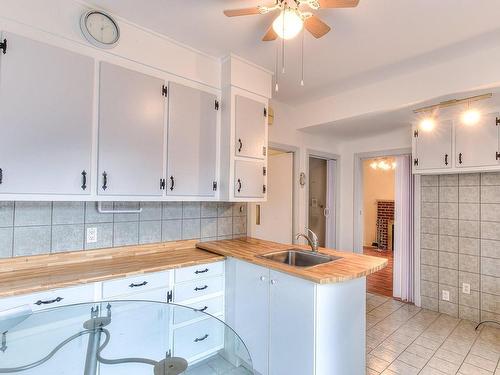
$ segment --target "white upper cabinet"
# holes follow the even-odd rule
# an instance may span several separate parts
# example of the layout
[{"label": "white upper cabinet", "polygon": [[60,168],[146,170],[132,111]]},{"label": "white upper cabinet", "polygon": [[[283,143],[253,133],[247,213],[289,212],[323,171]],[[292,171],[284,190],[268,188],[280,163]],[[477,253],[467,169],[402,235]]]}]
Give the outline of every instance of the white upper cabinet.
[{"label": "white upper cabinet", "polygon": [[7,39],[6,54],[0,53],[0,121],[2,143],[0,149],[0,193],[25,194],[50,194],[85,195],[90,194],[94,69],[93,59],[59,48],[32,40],[10,33],[3,33],[1,39]]},{"label": "white upper cabinet", "polygon": [[217,188],[216,168],[217,156],[217,129],[219,102],[216,95],[193,88],[170,82],[168,91],[169,103],[168,128],[167,185],[167,195],[180,196],[190,196],[211,197],[215,196]]},{"label": "white upper cabinet", "polygon": [[413,132],[414,147],[413,160],[414,169],[419,170],[447,169],[452,167],[453,158],[452,155],[453,125],[452,121],[438,121],[432,130],[426,131],[421,129],[415,128]]},{"label": "white upper cabinet", "polygon": [[239,95],[235,95],[235,155],[245,157],[261,159],[265,159],[267,152],[266,127],[267,119],[267,106],[261,102]]},{"label": "white upper cabinet", "polygon": [[99,127],[98,168],[98,195],[154,196],[162,196],[161,181],[163,177],[164,117],[166,99],[163,94],[164,80],[107,63],[101,63],[100,70]]},{"label": "white upper cabinet", "polygon": [[499,150],[499,132],[497,122],[498,114],[490,114],[486,115],[482,115],[478,123],[471,125],[465,124],[458,119],[455,124],[455,142],[456,147],[455,158],[455,164],[458,168],[495,166],[499,165],[500,156],[496,156]]},{"label": "white upper cabinet", "polygon": [[264,162],[259,162],[243,160],[235,160],[235,175],[234,196],[240,198],[263,198],[266,194],[266,171]]}]

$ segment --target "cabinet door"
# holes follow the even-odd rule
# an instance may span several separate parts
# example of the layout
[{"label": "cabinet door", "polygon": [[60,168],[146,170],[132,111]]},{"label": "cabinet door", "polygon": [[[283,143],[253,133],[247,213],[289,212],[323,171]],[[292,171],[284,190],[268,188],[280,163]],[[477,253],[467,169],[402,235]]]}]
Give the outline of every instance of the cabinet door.
[{"label": "cabinet door", "polygon": [[268,375],[269,325],[269,270],[246,262],[239,261],[235,261],[235,267],[234,271],[237,276],[234,280],[234,299],[232,308],[234,309],[234,329],[240,336],[247,347],[252,359],[254,369],[263,375]]},{"label": "cabinet door", "polygon": [[236,160],[235,163],[235,174],[234,195],[235,197],[254,198],[264,198],[266,189],[265,185],[264,166],[264,162]]},{"label": "cabinet door", "polygon": [[167,172],[168,182],[167,194],[182,196],[215,196],[214,182],[216,184],[217,117],[216,96],[206,92],[174,83],[169,83],[168,158]]},{"label": "cabinet door", "polygon": [[271,270],[270,275],[271,284],[270,291],[270,336],[269,359],[269,374],[273,375],[284,374],[314,374],[315,348],[315,292],[313,283],[275,271]]},{"label": "cabinet door", "polygon": [[438,121],[432,130],[427,131],[419,129],[414,129],[414,153],[413,157],[414,161],[414,168],[417,170],[441,169],[452,168],[452,121]]},{"label": "cabinet door", "polygon": [[496,121],[498,114],[488,114],[481,117],[478,123],[471,125],[463,124],[460,120],[456,120],[455,127],[456,155],[456,167],[470,167],[493,166],[500,164],[495,155],[499,150],[499,139],[498,128]]},{"label": "cabinet door", "polygon": [[163,80],[107,63],[101,63],[100,72],[99,148],[99,157],[98,194],[103,195],[128,195],[161,196],[160,181],[163,175],[164,114],[165,102],[162,92]]},{"label": "cabinet door", "polygon": [[266,105],[261,102],[256,101],[243,96],[235,95],[235,155],[260,159],[264,159],[266,152],[266,140],[265,133],[267,117],[266,118],[267,110]]},{"label": "cabinet door", "polygon": [[4,33],[1,40],[6,39],[8,43],[6,54],[0,54],[0,125],[1,129],[0,162],[1,173],[0,186],[0,193],[27,194],[65,194],[86,195],[90,193],[90,182],[94,73],[94,64],[91,58],[29,39],[10,33]]}]

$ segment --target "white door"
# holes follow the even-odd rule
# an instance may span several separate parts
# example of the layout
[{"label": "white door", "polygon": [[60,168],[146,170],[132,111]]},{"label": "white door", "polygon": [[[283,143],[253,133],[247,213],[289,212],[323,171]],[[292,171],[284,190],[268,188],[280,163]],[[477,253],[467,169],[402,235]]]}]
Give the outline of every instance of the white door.
[{"label": "white door", "polygon": [[215,95],[199,90],[174,83],[169,83],[169,90],[168,155],[167,180],[167,194],[181,196],[201,196],[210,197],[215,195],[216,187],[216,158],[217,136],[217,117],[218,103]]},{"label": "white door", "polygon": [[236,276],[234,279],[234,298],[233,302],[234,316],[233,328],[240,336],[247,347],[250,353],[254,369],[263,375],[268,375],[269,325],[269,269],[258,266],[246,262],[234,260],[235,272]]},{"label": "white door", "polygon": [[493,166],[500,164],[495,155],[499,150],[499,137],[498,128],[496,121],[498,114],[488,114],[481,117],[478,123],[471,125],[464,124],[459,120],[456,121],[455,131],[456,151],[456,167],[470,167]]},{"label": "white door", "polygon": [[162,94],[163,80],[107,63],[101,63],[100,79],[99,126],[98,194],[103,195],[123,195],[162,196],[160,181],[163,176],[163,141],[165,98]]},{"label": "white door", "polygon": [[267,108],[265,104],[243,96],[236,95],[235,100],[235,155],[260,159],[264,159],[266,152],[266,136]]},{"label": "white door", "polygon": [[419,129],[414,129],[414,168],[417,170],[443,169],[452,167],[452,121],[436,121],[435,127],[431,130],[427,131]]},{"label": "white door", "polygon": [[270,291],[270,324],[269,375],[294,374],[314,374],[315,334],[315,287],[313,283],[296,277],[286,275],[283,273],[271,270],[270,275],[271,282]]},{"label": "white door", "polygon": [[235,174],[234,195],[235,197],[250,198],[263,198],[266,194],[267,188],[265,184],[265,178],[264,169],[265,165],[264,162],[236,160],[235,163]]},{"label": "white door", "polygon": [[[268,178],[267,183],[268,189],[266,202],[249,204],[249,226],[248,231],[250,236],[267,240],[283,243],[293,243],[293,221],[292,217],[293,195],[293,153],[282,153],[268,156]],[[257,211],[260,210],[260,220],[259,220]]]},{"label": "white door", "polygon": [[5,54],[0,53],[0,125],[1,129],[0,164],[0,193],[35,194],[64,194],[87,195],[90,191],[94,64],[91,58],[29,39],[10,33],[3,33],[2,38],[7,40],[8,46]]}]

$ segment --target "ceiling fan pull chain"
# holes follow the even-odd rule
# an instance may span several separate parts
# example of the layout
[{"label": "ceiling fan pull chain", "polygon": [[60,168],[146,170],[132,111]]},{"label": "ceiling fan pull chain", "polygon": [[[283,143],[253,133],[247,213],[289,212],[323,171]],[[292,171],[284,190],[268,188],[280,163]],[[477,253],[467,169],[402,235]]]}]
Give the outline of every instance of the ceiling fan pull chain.
[{"label": "ceiling fan pull chain", "polygon": [[279,39],[276,43],[275,63],[275,92],[278,92],[279,90],[278,66],[279,56],[279,45],[280,47]]},{"label": "ceiling fan pull chain", "polygon": [[283,20],[282,24],[283,36],[281,39],[282,39],[282,74],[286,73],[285,72],[285,29],[285,16],[287,8],[287,4],[285,3],[283,12],[282,13]]},{"label": "ceiling fan pull chain", "polygon": [[304,86],[304,36],[304,27],[302,30],[302,36],[301,55],[301,83],[300,81],[301,86]]}]

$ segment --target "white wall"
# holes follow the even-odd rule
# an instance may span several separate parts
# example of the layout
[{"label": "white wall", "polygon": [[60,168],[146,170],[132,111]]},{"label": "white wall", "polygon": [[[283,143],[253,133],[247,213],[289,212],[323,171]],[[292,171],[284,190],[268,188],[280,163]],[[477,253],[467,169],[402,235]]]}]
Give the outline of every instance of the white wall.
[{"label": "white wall", "polygon": [[[307,168],[308,159],[307,155],[309,150],[335,154],[340,154],[339,142],[332,137],[307,134],[297,130],[302,125],[298,111],[295,108],[272,99],[270,104],[274,110],[274,124],[269,127],[269,141],[271,145],[279,144],[297,147],[298,170],[306,172]],[[294,180],[296,195],[294,198],[294,214],[297,224],[293,232],[303,232],[307,222],[307,208],[308,202],[307,191],[305,187],[300,187],[298,179]]]}]

